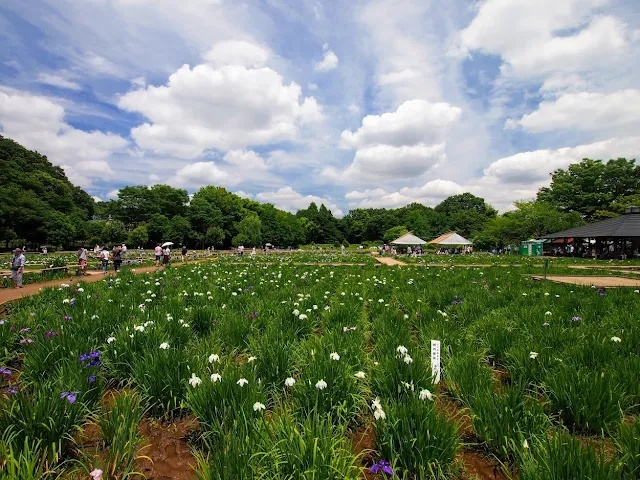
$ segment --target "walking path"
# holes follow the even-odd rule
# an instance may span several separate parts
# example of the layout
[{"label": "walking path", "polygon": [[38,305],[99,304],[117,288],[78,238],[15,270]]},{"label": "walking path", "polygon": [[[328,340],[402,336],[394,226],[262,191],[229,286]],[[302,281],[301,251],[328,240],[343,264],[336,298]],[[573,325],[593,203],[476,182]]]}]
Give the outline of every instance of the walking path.
[{"label": "walking path", "polygon": [[[80,282],[91,283],[96,282],[108,276],[113,276],[115,272],[110,272],[106,275],[99,272],[88,272],[87,276],[77,277],[73,276],[68,279],[60,279],[44,282],[26,285],[22,289],[8,288],[0,289],[0,305],[10,301],[17,300],[24,297],[38,294],[41,289],[49,287],[58,287],[62,283],[76,283]],[[154,271],[158,268],[154,266],[134,269],[136,274]]]},{"label": "walking path", "polygon": [[408,265],[404,262],[395,259],[390,257],[385,257],[375,256],[376,260],[381,263],[388,266],[405,266]]},{"label": "walking path", "polygon": [[[605,288],[624,287],[640,287],[640,279],[633,279],[621,277],[584,276],[552,276],[547,276],[547,280],[560,283],[571,284],[582,286],[592,286]],[[540,275],[532,275],[531,278],[538,280],[544,280],[544,276]]]}]

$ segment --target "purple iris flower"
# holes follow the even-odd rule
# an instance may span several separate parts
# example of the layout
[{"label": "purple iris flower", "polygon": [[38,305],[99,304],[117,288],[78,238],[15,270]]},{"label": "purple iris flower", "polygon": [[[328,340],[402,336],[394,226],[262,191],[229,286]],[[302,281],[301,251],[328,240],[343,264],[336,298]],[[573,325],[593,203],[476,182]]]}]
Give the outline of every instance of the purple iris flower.
[{"label": "purple iris flower", "polygon": [[71,392],[62,392],[60,397],[61,399],[65,399],[71,404],[72,404],[76,401],[77,397],[82,392],[77,391],[73,392],[69,391]]},{"label": "purple iris flower", "polygon": [[30,331],[30,328],[24,328],[20,329],[19,333],[25,333]]},{"label": "purple iris flower", "polygon": [[19,343],[22,344],[28,344],[33,343],[33,340],[29,338],[24,338],[26,339],[21,339]]},{"label": "purple iris flower", "polygon": [[7,394],[14,395],[18,393],[18,387],[14,386],[5,390],[6,395]]},{"label": "purple iris flower", "polygon": [[75,299],[71,299],[70,303],[70,307],[74,307],[75,303]]},{"label": "purple iris flower", "polygon": [[59,336],[59,333],[56,331],[49,331],[45,334],[45,338],[49,339],[50,337]]},{"label": "purple iris flower", "polygon": [[580,318],[582,317],[575,316],[573,317],[572,317],[571,321],[575,322],[583,320]]},{"label": "purple iris flower", "polygon": [[73,318],[72,317],[68,315],[64,317],[64,320],[69,321]]},{"label": "purple iris flower", "polygon": [[92,383],[96,381],[97,377],[92,375],[92,376],[89,377],[88,380],[89,383]]},{"label": "purple iris flower", "polygon": [[0,368],[0,374],[6,375],[7,376],[11,376],[11,371],[9,369],[5,368]]},{"label": "purple iris flower", "polygon": [[393,476],[394,473],[390,466],[389,462],[385,460],[381,460],[375,463],[374,463],[370,469],[371,474],[372,473],[376,473],[380,471],[381,471],[388,475]]}]

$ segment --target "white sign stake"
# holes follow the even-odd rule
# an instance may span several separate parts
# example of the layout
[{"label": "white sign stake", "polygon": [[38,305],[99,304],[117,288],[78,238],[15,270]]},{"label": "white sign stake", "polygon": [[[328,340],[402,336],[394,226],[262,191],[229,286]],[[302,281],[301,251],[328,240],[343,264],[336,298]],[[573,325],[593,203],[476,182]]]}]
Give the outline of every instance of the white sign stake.
[{"label": "white sign stake", "polygon": [[437,340],[431,340],[431,362],[433,382],[436,384],[440,382],[441,368],[441,342]]}]

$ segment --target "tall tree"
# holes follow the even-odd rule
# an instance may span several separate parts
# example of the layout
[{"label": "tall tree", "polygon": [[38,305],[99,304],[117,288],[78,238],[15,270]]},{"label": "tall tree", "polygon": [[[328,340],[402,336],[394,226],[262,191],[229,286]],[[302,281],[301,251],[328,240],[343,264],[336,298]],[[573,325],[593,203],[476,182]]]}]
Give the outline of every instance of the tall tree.
[{"label": "tall tree", "polygon": [[236,246],[242,245],[252,247],[261,246],[262,242],[261,226],[262,226],[261,222],[257,214],[251,213],[237,224],[236,227],[238,234],[233,239],[233,245]]},{"label": "tall tree", "polygon": [[635,195],[640,191],[640,166],[635,164],[635,160],[629,160],[622,158],[613,159],[606,162],[585,158],[579,163],[570,165],[567,169],[558,169],[552,175],[552,181],[550,187],[541,188],[538,193],[538,200],[547,202],[566,212],[577,212],[588,221],[609,216],[617,212],[612,212],[612,205],[623,198]]},{"label": "tall tree", "polygon": [[166,240],[166,236],[169,232],[171,225],[169,219],[165,216],[161,214],[157,213],[152,216],[145,224],[149,235],[150,240],[154,243],[160,243]]},{"label": "tall tree", "polygon": [[483,231],[474,237],[474,244],[481,248],[502,247],[511,244],[516,244],[522,241],[533,238],[539,238],[547,234],[571,228],[582,225],[584,222],[578,212],[565,213],[547,202],[537,201],[533,202],[516,202],[516,210],[508,212],[491,220]]},{"label": "tall tree", "polygon": [[166,232],[166,239],[173,242],[177,244],[183,245],[188,238],[191,232],[191,225],[188,220],[184,217],[177,215],[169,220],[169,226]]},{"label": "tall tree", "polygon": [[74,242],[76,227],[90,218],[93,213],[93,199],[85,192],[70,183],[62,169],[51,164],[47,158],[34,151],[30,151],[13,141],[0,135],[0,161],[3,173],[0,177],[0,230],[29,244],[41,244],[50,241],[67,246]]},{"label": "tall tree", "polygon": [[491,206],[484,201],[486,200],[467,192],[462,194],[456,195],[449,197],[436,206],[434,210],[444,218],[446,229],[455,231],[463,236],[472,236],[474,233],[479,232],[485,227],[489,220],[497,216],[497,211]]}]

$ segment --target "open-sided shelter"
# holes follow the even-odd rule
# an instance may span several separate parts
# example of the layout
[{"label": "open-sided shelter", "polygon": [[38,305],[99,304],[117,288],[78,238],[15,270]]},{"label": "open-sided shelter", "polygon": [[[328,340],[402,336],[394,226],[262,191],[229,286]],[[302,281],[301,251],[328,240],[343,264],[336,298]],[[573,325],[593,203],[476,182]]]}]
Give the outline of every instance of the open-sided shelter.
[{"label": "open-sided shelter", "polygon": [[[624,215],[550,234],[543,237],[554,240],[553,245],[558,245],[559,252],[567,255],[608,259],[640,258],[640,207],[630,206],[625,209]],[[557,240],[563,240],[559,245]]]}]

